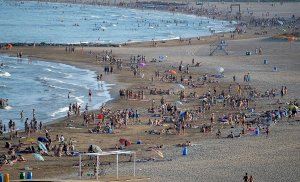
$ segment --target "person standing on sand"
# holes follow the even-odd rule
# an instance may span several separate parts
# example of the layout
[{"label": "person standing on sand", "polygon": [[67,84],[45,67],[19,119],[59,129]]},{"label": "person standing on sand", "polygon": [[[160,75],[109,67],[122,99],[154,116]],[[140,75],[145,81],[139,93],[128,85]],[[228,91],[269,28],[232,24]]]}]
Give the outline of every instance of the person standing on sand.
[{"label": "person standing on sand", "polygon": [[266,130],[267,137],[266,135],[267,138],[269,135],[269,127],[267,125]]},{"label": "person standing on sand", "polygon": [[252,175],[251,175],[248,180],[248,182],[253,182],[253,178]]},{"label": "person standing on sand", "polygon": [[213,112],[210,119],[212,125],[213,124],[215,120],[215,114]]},{"label": "person standing on sand", "polygon": [[244,178],[243,176],[243,181],[246,182],[248,182],[248,174],[246,172]]},{"label": "person standing on sand", "polygon": [[43,127],[42,121],[40,121],[39,126],[39,130],[42,130],[42,125]]}]

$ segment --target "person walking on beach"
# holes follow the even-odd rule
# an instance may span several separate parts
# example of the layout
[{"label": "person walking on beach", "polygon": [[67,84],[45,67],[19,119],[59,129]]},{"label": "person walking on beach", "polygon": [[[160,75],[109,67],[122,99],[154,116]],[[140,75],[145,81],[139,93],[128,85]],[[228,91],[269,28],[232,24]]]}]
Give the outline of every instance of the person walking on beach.
[{"label": "person walking on beach", "polygon": [[266,137],[270,136],[269,135],[269,127],[267,125],[266,130],[266,134],[267,136]]}]

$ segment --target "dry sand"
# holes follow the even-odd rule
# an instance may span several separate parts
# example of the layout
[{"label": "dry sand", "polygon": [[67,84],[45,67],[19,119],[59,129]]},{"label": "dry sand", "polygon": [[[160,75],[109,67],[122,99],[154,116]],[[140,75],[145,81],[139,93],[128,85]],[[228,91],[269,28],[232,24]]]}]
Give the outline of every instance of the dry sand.
[{"label": "dry sand", "polygon": [[[76,148],[83,150],[87,150],[87,143],[95,143],[106,149],[113,146],[121,136],[135,141],[139,138],[146,142],[145,147],[133,146],[133,150],[138,149],[138,157],[145,155],[142,149],[155,144],[163,144],[167,146],[164,150],[165,155],[174,161],[168,162],[154,162],[137,164],[138,175],[147,176],[156,181],[239,181],[245,171],[253,175],[257,181],[281,181],[285,179],[292,181],[299,179],[299,122],[291,123],[281,123],[271,128],[272,134],[270,138],[260,137],[248,137],[231,140],[214,140],[214,134],[204,135],[195,130],[184,136],[154,136],[143,133],[150,127],[145,125],[133,125],[115,135],[89,135],[86,128],[75,130],[65,128],[63,122],[50,126],[54,131],[52,135],[63,133],[67,137],[71,137],[77,141]],[[299,67],[299,42],[293,42],[291,49],[288,42],[281,42],[265,39],[250,39],[229,41],[229,55],[208,56],[210,46],[206,45],[148,48],[127,47],[123,48],[112,48],[114,54],[125,58],[131,55],[142,54],[148,59],[163,54],[168,56],[166,63],[151,63],[145,74],[145,79],[135,78],[127,71],[123,71],[112,77],[105,77],[107,81],[117,83],[118,88],[144,86],[148,85],[150,77],[155,69],[165,70],[174,65],[178,66],[181,60],[184,64],[191,63],[192,57],[197,62],[201,62],[201,68],[191,68],[191,72],[202,74],[206,72],[215,72],[216,67],[221,66],[225,68],[225,78],[222,82],[230,82],[233,75],[238,75],[238,82],[242,82],[242,75],[249,72],[254,80],[250,83],[261,90],[273,88],[280,89],[281,84],[288,86],[289,90],[287,101],[292,98],[299,98],[299,80],[300,76]],[[79,54],[73,55],[63,53],[65,48],[41,48],[23,47],[14,49],[14,51],[22,50],[26,54],[32,57],[54,60],[87,68],[102,71],[102,67],[97,68],[92,56]],[[77,169],[70,166],[78,160],[64,157],[60,159],[46,157],[47,162],[41,164],[31,160],[27,165],[34,167],[34,172],[37,177],[54,177],[58,175],[62,178],[75,178]],[[108,107],[124,108],[125,103],[129,108],[148,108],[150,103],[119,100],[114,100]],[[172,146],[190,139],[194,144],[199,142],[200,146],[191,147],[189,156],[185,157],[180,156],[181,149]],[[259,46],[263,48],[263,55],[245,56],[245,50],[252,50]],[[265,100],[260,103],[261,107],[275,107],[269,105],[272,101]],[[128,170],[124,170],[122,174],[129,175],[132,164],[126,164]],[[92,48],[85,48],[86,53],[90,50],[101,52],[103,48]],[[270,60],[270,65],[263,65],[263,59]],[[157,82],[155,87],[162,88],[167,86]],[[107,169],[107,174],[112,174],[113,165]],[[277,66],[280,70],[276,72],[271,71],[273,66]],[[58,172],[62,167],[65,173]],[[56,166],[59,160],[61,165]],[[146,94],[146,98],[152,97]],[[203,120],[199,124],[207,121]],[[45,172],[45,168],[50,169]]]}]

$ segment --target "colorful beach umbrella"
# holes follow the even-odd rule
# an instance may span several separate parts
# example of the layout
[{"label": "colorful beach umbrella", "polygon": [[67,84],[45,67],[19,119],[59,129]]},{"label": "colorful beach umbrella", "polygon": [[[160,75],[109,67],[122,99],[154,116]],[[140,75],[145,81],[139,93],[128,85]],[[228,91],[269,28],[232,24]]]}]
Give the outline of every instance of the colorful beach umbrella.
[{"label": "colorful beach umbrella", "polygon": [[178,73],[174,70],[169,70],[168,73],[174,75]]},{"label": "colorful beach umbrella", "polygon": [[97,118],[98,116],[98,119],[104,119],[104,115],[102,114],[98,114]]},{"label": "colorful beach umbrella", "polygon": [[139,67],[145,67],[147,65],[144,63],[139,63]]}]

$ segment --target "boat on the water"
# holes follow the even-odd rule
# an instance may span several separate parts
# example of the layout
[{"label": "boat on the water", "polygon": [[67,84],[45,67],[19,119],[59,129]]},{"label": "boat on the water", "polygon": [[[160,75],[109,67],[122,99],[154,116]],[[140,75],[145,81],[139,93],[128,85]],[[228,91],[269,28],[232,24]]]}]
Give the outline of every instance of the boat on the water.
[{"label": "boat on the water", "polygon": [[8,105],[8,99],[6,99],[0,98],[0,109],[5,109]]}]

